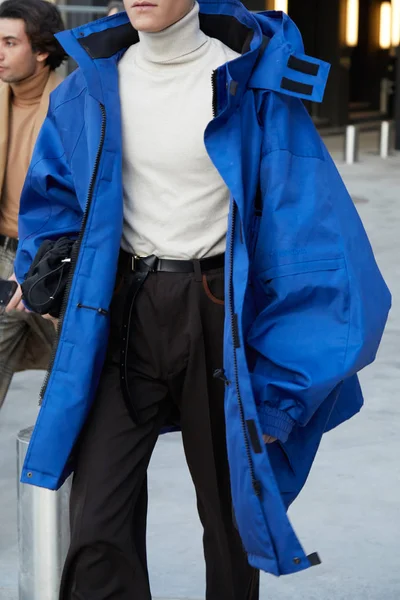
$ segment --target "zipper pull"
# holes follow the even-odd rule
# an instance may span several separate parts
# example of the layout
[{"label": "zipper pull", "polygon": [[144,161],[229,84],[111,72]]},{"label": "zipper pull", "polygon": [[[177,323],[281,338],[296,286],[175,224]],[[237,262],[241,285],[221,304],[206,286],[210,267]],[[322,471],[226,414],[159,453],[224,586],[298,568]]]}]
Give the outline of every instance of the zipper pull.
[{"label": "zipper pull", "polygon": [[105,316],[108,315],[108,311],[106,309],[89,306],[78,303],[77,306],[77,308],[81,309],[85,309],[94,311],[101,315]]},{"label": "zipper pull", "polygon": [[223,368],[219,368],[221,369],[216,369],[213,374],[213,376],[215,379],[219,379],[223,381],[227,387],[228,386],[230,385],[230,381],[228,380],[226,376],[225,371]]}]

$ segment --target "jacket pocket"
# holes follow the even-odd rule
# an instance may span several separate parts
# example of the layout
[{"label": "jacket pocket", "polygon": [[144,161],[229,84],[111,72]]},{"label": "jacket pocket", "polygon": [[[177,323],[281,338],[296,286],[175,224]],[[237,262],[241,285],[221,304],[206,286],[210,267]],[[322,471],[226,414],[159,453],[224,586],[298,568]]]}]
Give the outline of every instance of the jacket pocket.
[{"label": "jacket pocket", "polygon": [[[274,307],[277,302],[283,302],[286,311],[296,311],[296,306],[310,299],[310,295],[315,296],[321,288],[331,288],[341,284],[335,274],[344,271],[346,267],[345,260],[340,258],[323,259],[297,262],[272,266],[262,271],[253,274],[252,280],[254,285],[254,299],[257,316],[269,307]],[[250,330],[248,339],[250,339],[254,330],[254,325]]]},{"label": "jacket pocket", "polygon": [[271,267],[259,274],[258,277],[261,283],[267,283],[272,280],[277,278],[315,272],[335,270],[341,269],[345,267],[345,262],[343,258],[334,258],[332,259],[326,259],[295,263],[279,265]]}]

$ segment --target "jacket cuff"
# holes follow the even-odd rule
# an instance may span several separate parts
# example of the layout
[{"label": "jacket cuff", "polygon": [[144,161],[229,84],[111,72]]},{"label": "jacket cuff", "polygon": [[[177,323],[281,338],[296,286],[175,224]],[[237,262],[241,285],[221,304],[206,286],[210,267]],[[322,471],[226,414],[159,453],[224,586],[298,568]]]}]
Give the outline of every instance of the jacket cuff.
[{"label": "jacket cuff", "polygon": [[264,435],[269,435],[276,438],[280,441],[284,443],[286,442],[296,422],[286,413],[276,408],[270,406],[263,402],[261,405],[257,406],[258,414],[262,431]]}]

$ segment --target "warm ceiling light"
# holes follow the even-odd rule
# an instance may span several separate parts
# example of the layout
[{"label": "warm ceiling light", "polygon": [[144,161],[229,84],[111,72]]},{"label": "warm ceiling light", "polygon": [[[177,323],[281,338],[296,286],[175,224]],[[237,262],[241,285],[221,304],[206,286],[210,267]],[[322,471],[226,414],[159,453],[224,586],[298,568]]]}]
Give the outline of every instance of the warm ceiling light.
[{"label": "warm ceiling light", "polygon": [[392,46],[396,47],[400,45],[400,0],[392,0]]},{"label": "warm ceiling light", "polygon": [[359,0],[347,0],[346,28],[346,44],[350,47],[354,47],[358,45],[359,23]]},{"label": "warm ceiling light", "polygon": [[380,10],[380,31],[379,42],[380,48],[384,49],[388,49],[391,47],[392,29],[392,8],[390,2],[382,2]]},{"label": "warm ceiling light", "polygon": [[285,13],[288,13],[288,0],[275,0],[275,4],[274,9],[277,11],[281,11]]}]

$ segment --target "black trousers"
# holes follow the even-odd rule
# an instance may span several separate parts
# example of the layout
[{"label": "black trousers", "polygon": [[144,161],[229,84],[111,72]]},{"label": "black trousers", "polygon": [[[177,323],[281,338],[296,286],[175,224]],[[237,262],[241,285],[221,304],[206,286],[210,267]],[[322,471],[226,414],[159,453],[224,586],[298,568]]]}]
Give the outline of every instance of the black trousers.
[{"label": "black trousers", "polygon": [[122,315],[131,276],[123,273],[119,275],[111,312],[111,331],[107,359],[94,405],[77,448],[77,461],[71,499],[71,544],[63,573],[60,600],[150,600],[151,596],[146,558],[147,468],[161,428],[172,413],[179,412],[186,458],[196,490],[199,515],[204,529],[204,550],[206,565],[206,600],[257,600],[259,596],[259,573],[249,566],[233,518],[224,424],[224,383],[213,378],[213,372],[222,366],[223,320],[223,268],[203,274],[150,273],[135,300],[128,355],[128,383],[132,399],[142,424],[136,425],[121,391],[119,370]]}]

